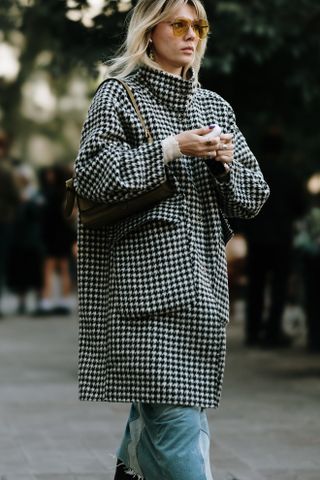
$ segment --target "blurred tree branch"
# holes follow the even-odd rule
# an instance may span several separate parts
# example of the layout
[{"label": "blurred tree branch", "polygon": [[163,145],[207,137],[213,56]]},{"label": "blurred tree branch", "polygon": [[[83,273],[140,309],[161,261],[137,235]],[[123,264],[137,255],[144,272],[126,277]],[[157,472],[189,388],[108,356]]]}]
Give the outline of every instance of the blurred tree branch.
[{"label": "blurred tree branch", "polygon": [[[296,132],[301,131],[301,121],[310,123],[312,133],[315,123],[315,117],[320,105],[320,70],[315,67],[320,51],[320,2],[316,0],[253,0],[246,2],[239,0],[204,0],[212,28],[212,32],[201,76],[202,85],[217,91],[227,98],[236,109],[242,122],[260,128],[272,122],[280,122]],[[2,99],[3,121],[9,129],[16,124],[23,85],[35,69],[39,67],[39,58],[42,52],[50,52],[50,60],[43,67],[50,76],[53,83],[63,85],[74,71],[81,71],[83,76],[96,78],[98,74],[98,64],[104,61],[116,50],[124,36],[126,9],[130,4],[115,0],[106,0],[102,10],[90,18],[90,0],[1,0],[0,11],[0,40],[18,46],[20,50],[20,71],[15,81],[10,83],[0,79],[0,94]],[[297,138],[296,133],[291,136]]]}]

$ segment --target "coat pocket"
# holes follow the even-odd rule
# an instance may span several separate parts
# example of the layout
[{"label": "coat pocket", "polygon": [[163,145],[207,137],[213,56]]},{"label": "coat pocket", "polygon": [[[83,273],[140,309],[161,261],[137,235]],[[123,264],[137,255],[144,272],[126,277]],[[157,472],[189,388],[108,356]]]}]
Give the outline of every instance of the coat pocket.
[{"label": "coat pocket", "polygon": [[195,302],[195,288],[193,276],[192,259],[190,252],[190,242],[185,224],[173,222],[166,219],[153,219],[128,233],[114,244],[111,256],[112,260],[111,273],[112,303],[115,314],[130,316],[141,316],[189,309]]}]

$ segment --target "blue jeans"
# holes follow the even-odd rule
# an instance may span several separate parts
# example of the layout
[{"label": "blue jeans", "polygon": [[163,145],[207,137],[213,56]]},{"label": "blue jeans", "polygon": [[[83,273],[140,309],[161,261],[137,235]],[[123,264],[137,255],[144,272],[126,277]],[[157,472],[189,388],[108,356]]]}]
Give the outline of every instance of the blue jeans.
[{"label": "blue jeans", "polygon": [[199,407],[191,407],[167,405],[140,403],[133,403],[131,409],[122,443],[118,451],[118,457],[128,468],[131,474],[136,478],[140,476],[148,480],[214,480],[211,473],[209,456],[210,436],[206,412]]}]

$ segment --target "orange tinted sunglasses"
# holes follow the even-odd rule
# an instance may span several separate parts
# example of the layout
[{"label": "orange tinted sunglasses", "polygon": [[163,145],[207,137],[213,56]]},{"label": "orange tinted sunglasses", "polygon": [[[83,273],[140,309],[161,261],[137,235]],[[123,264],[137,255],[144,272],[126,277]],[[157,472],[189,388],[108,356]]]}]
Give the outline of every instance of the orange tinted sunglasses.
[{"label": "orange tinted sunglasses", "polygon": [[202,39],[206,38],[209,32],[209,26],[208,22],[204,19],[200,19],[192,21],[188,19],[182,18],[178,18],[171,22],[167,22],[171,25],[174,35],[178,37],[184,36],[189,30],[191,25],[193,30],[198,37],[198,38]]}]

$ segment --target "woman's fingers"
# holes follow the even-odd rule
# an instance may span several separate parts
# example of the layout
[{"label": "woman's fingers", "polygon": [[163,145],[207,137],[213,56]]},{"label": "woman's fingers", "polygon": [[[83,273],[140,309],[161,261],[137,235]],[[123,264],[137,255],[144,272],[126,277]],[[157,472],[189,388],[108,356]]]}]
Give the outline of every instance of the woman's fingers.
[{"label": "woman's fingers", "polygon": [[233,156],[220,155],[218,156],[217,154],[216,159],[216,161],[228,163],[232,163],[233,159]]},{"label": "woman's fingers", "polygon": [[220,137],[221,141],[225,143],[231,143],[233,139],[233,134],[229,133],[225,134],[221,134]]},{"label": "woman's fingers", "polygon": [[234,146],[231,144],[226,144],[220,143],[217,148],[217,151],[222,152],[228,153],[234,150]]},{"label": "woman's fingers", "polygon": [[212,130],[211,128],[207,127],[201,127],[200,129],[196,129],[189,132],[199,136],[202,136],[211,132]]},{"label": "woman's fingers", "polygon": [[217,149],[217,153],[216,160],[220,162],[227,163],[227,164],[232,162],[233,160],[234,151],[233,136],[232,134],[222,134],[220,137],[220,143]]},{"label": "woman's fingers", "polygon": [[213,130],[208,127],[201,128],[190,131],[182,132],[174,137],[178,141],[181,152],[185,155],[206,158],[214,158],[220,161],[220,158],[227,162],[231,162],[232,160],[234,147],[232,142],[233,136],[232,134],[222,134],[219,136],[212,138],[206,138],[206,134]]},{"label": "woman's fingers", "polygon": [[204,155],[208,157],[214,157],[223,159],[227,159],[227,161],[232,161],[233,158],[234,148],[232,144],[222,144],[219,142],[214,145],[208,146],[204,145],[203,151]]},{"label": "woman's fingers", "polygon": [[232,146],[231,148],[223,149],[217,149],[217,156],[220,160],[220,158],[224,158],[231,159],[232,161],[234,154],[234,149]]},{"label": "woman's fingers", "polygon": [[215,150],[210,151],[208,152],[209,151],[204,152],[203,156],[206,157],[214,157],[214,159],[217,155],[217,151]]},{"label": "woman's fingers", "polygon": [[233,135],[231,134],[221,134],[220,138],[220,142],[218,148],[217,148],[219,156],[224,154],[224,151],[227,155],[229,152],[234,150],[233,137]]}]

